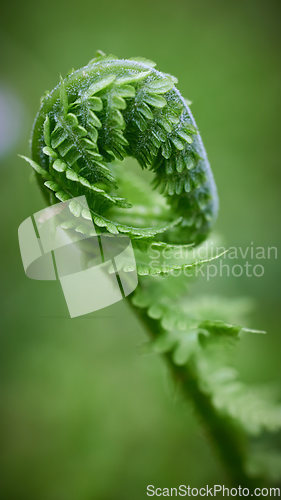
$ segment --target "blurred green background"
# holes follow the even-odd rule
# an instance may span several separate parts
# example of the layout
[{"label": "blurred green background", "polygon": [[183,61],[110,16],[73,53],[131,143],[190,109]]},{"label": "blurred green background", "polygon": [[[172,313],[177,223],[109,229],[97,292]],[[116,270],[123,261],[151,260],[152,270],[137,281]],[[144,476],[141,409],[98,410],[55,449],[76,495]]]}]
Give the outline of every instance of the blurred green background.
[{"label": "blurred green background", "polygon": [[[139,55],[155,60],[160,69],[178,76],[181,93],[193,101],[192,109],[202,134],[218,186],[221,207],[217,227],[228,245],[246,246],[250,244],[280,247],[280,110],[280,2],[200,0],[196,2],[180,0],[156,2],[73,0],[6,2],[1,8],[0,144],[1,164],[1,257],[2,271],[0,368],[1,376],[1,499],[10,500],[136,500],[144,498],[146,485],[171,486],[187,483],[197,486],[225,482],[225,476],[191,410],[182,400],[169,378],[162,360],[155,355],[144,355],[145,333],[124,302],[90,315],[70,320],[58,282],[28,281],[23,270],[17,240],[17,228],[25,218],[44,207],[43,199],[24,162],[17,157],[18,152],[29,154],[28,142],[33,119],[38,108],[40,95],[57,84],[59,75],[86,64],[98,49],[124,57]],[[279,259],[266,261],[263,278],[222,278],[200,284],[205,293],[218,293],[230,297],[250,296],[256,300],[256,308],[251,318],[251,325],[269,332],[268,336],[246,337],[239,347],[236,362],[244,379],[255,382],[274,380],[280,388],[280,288],[281,268]]]}]

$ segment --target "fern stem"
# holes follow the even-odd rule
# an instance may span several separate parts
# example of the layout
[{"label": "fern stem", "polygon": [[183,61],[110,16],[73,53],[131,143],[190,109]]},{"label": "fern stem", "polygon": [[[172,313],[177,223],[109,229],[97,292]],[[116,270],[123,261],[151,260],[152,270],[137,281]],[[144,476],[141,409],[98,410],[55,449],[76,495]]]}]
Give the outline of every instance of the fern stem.
[{"label": "fern stem", "polygon": [[[175,382],[180,386],[182,393],[187,400],[191,401],[196,412],[214,448],[215,448],[232,486],[239,486],[251,488],[256,488],[260,482],[260,478],[253,478],[248,475],[245,468],[246,452],[245,442],[239,430],[231,420],[220,414],[215,410],[210,397],[202,391],[199,385],[197,377],[190,362],[182,366],[178,366],[173,362],[171,351],[163,355]],[[134,312],[138,317],[148,334],[150,338],[155,339],[156,336],[163,333],[158,321],[151,318],[138,308],[134,306],[130,300],[128,300]]]}]

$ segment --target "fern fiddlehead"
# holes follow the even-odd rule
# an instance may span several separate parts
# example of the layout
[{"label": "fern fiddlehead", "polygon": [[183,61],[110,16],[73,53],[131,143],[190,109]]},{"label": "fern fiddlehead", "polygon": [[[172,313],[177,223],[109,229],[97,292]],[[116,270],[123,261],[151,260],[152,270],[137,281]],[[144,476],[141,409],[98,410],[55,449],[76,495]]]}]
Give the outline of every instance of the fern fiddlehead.
[{"label": "fern fiddlehead", "polygon": [[[196,251],[189,255],[189,245],[197,245],[205,239],[217,215],[218,202],[215,184],[200,135],[188,105],[175,86],[176,80],[173,76],[157,71],[153,62],[141,58],[121,59],[100,53],[87,66],[72,72],[51,91],[45,94],[35,121],[32,134],[32,159],[24,157],[36,172],[38,181],[48,202],[52,204],[82,195],[86,196],[90,212],[84,211],[72,201],[69,207],[80,223],[72,229],[84,232],[83,219],[92,219],[101,232],[124,233],[131,237],[134,248],[139,276],[145,276],[130,301],[152,336],[154,349],[164,354],[176,378],[193,401],[200,416],[218,446],[221,455],[234,482],[249,483],[246,470],[245,444],[240,427],[249,427],[245,430],[254,433],[264,428],[275,429],[279,423],[280,410],[273,407],[269,421],[267,412],[265,418],[251,423],[248,418],[239,414],[242,399],[247,392],[236,381],[236,374],[230,373],[223,377],[224,385],[220,387],[220,373],[213,358],[212,346],[226,339],[236,339],[243,329],[235,325],[229,325],[217,306],[206,308],[203,303],[192,303],[188,308],[185,300],[187,284],[186,276],[170,277],[171,272],[192,268],[208,258],[208,246],[197,255]],[[137,178],[123,160],[132,156],[144,170],[150,171],[153,190],[144,180]],[[228,401],[226,387],[231,386],[232,395],[235,382],[237,404]],[[158,262],[150,262],[152,250],[157,250]],[[184,257],[178,258],[178,250],[184,251]],[[205,354],[210,349],[210,362]],[[262,409],[258,404],[257,411],[262,415]]]},{"label": "fern fiddlehead", "polygon": [[[44,96],[34,125],[32,139],[32,158],[43,170],[37,169],[45,184],[60,201],[78,194],[86,194],[95,224],[104,227],[110,232],[125,232],[130,236],[146,237],[150,229],[136,228],[129,224],[123,224],[106,215],[112,207],[124,208],[128,206],[127,202],[116,194],[116,182],[109,164],[115,159],[122,160],[127,156],[133,156],[143,168],[149,168],[154,174],[154,184],[166,197],[170,210],[166,209],[167,223],[179,222],[169,232],[169,239],[186,243],[203,240],[217,214],[217,198],[215,185],[201,139],[188,106],[175,86],[176,78],[155,70],[151,62],[144,60],[120,60],[116,58],[100,56],[81,69],[70,74],[51,92]],[[161,231],[161,225],[150,231],[154,234]]]}]

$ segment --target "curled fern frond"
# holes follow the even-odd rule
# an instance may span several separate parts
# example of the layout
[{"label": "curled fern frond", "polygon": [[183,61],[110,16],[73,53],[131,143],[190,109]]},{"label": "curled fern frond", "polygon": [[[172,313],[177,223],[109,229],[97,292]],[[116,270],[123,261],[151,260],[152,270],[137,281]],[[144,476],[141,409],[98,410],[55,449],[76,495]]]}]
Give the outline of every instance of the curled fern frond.
[{"label": "curled fern frond", "polygon": [[[201,139],[190,109],[176,87],[177,78],[154,69],[155,64],[143,58],[121,59],[99,53],[88,65],[71,73],[42,98],[41,105],[34,124],[32,136],[32,160],[27,160],[34,169],[50,203],[62,201],[81,195],[86,195],[92,218],[96,225],[112,233],[124,232],[133,238],[149,238],[161,233],[165,241],[185,243],[203,241],[216,218],[218,204],[215,184]],[[153,174],[153,187],[166,198],[165,222],[154,221],[153,227],[145,225],[146,220],[140,221],[134,214],[134,206],[127,200],[118,195],[118,184],[112,162],[116,159],[120,161],[129,156],[135,158],[143,169],[149,169]],[[122,175],[126,178],[127,172],[123,171]]]},{"label": "curled fern frond", "polygon": [[[218,202],[214,180],[201,138],[187,101],[181,95],[176,86],[177,78],[157,70],[153,62],[143,58],[122,59],[99,52],[86,66],[70,73],[50,92],[45,94],[34,123],[31,142],[32,158],[23,157],[33,169],[49,204],[86,195],[89,210],[81,206],[77,200],[72,200],[68,206],[75,218],[62,225],[65,229],[91,236],[88,220],[92,220],[100,232],[126,233],[132,241],[140,277],[139,286],[129,300],[151,335],[153,350],[163,353],[183,390],[193,401],[198,413],[218,448],[231,477],[236,484],[250,484],[246,463],[245,436],[240,434],[241,429],[249,435],[257,435],[263,430],[272,431],[280,427],[280,405],[274,403],[266,392],[250,388],[240,382],[236,372],[222,355],[246,330],[235,316],[236,306],[233,302],[212,297],[197,299],[187,293],[190,281],[182,272],[188,270],[190,277],[195,268],[221,255],[210,251],[210,242],[203,243],[217,216]],[[146,175],[139,176],[126,161],[127,157],[134,158]],[[118,265],[126,269],[127,263],[120,260]],[[177,277],[170,275],[175,270]],[[245,306],[239,304],[238,311]]]}]

